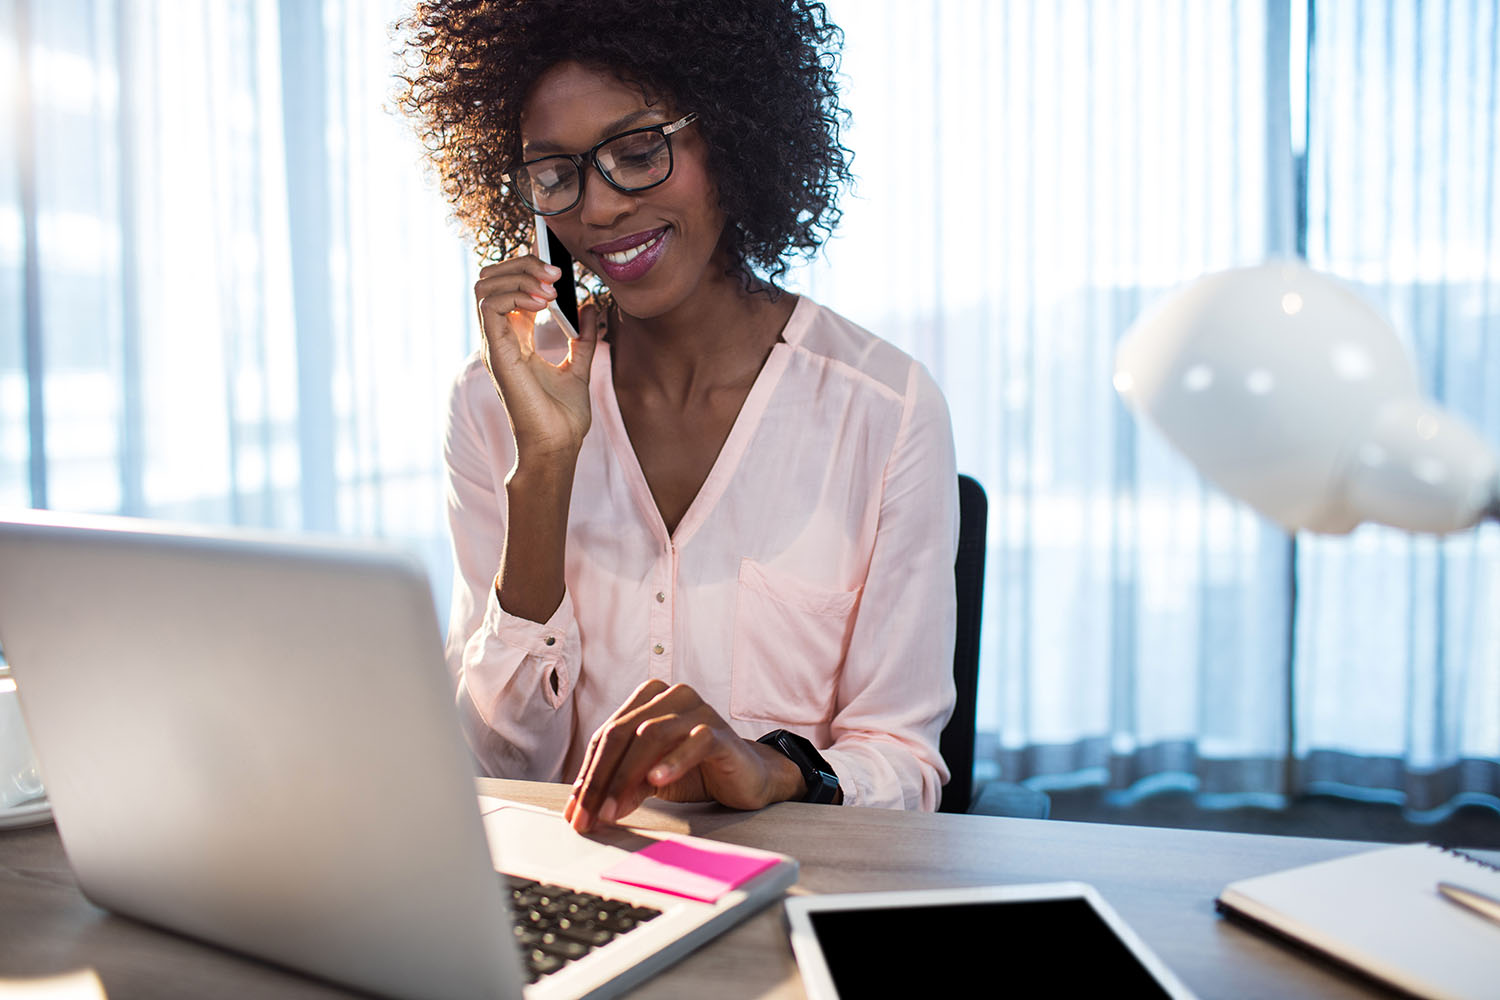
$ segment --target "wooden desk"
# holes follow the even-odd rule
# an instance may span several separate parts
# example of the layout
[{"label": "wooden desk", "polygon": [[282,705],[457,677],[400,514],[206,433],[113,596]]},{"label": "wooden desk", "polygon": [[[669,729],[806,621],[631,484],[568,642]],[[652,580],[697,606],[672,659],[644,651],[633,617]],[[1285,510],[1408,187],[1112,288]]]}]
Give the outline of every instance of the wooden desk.
[{"label": "wooden desk", "polygon": [[[711,806],[649,806],[635,815],[633,823],[788,853],[801,861],[801,879],[792,892],[830,892],[1065,880],[1091,882],[1201,998],[1378,996],[1361,983],[1222,921],[1213,910],[1213,897],[1228,881],[1367,849],[1370,845],[1352,842],[968,816],[916,814],[786,803],[755,813],[738,813]],[[0,832],[0,977],[38,975],[94,967],[112,1000],[209,996],[323,998],[349,995],[333,987],[109,915],[86,902],[78,891],[53,827]],[[647,983],[634,994],[643,997],[802,997],[802,991],[779,906],[771,906]],[[560,809],[567,786],[481,779],[482,792]],[[998,942],[989,960],[996,976],[1009,976],[1012,960]]]}]

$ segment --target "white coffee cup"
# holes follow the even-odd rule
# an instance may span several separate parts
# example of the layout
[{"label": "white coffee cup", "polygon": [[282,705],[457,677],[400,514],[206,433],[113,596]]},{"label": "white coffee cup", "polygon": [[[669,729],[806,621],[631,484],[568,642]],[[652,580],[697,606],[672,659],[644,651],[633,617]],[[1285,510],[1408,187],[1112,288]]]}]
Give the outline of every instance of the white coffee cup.
[{"label": "white coffee cup", "polygon": [[44,789],[37,761],[22,718],[16,685],[7,666],[0,661],[0,809],[8,809],[42,798]]}]

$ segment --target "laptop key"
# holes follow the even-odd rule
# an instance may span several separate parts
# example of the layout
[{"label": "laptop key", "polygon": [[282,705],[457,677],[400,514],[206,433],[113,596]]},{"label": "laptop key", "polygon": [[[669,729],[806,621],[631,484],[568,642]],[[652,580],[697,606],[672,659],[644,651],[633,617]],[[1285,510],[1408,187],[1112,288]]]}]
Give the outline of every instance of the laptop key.
[{"label": "laptop key", "polygon": [[584,911],[600,909],[604,902],[603,898],[589,893],[575,892],[562,899],[569,911],[575,913]]},{"label": "laptop key", "polygon": [[658,915],[661,911],[582,891],[514,876],[503,876],[511,897],[515,918],[513,930],[527,966],[530,981],[534,982],[613,940],[617,936]]},{"label": "laptop key", "polygon": [[598,947],[607,943],[615,937],[616,933],[610,929],[592,925],[574,923],[569,918],[564,918],[559,923],[557,934],[593,947]]},{"label": "laptop key", "polygon": [[530,980],[533,982],[542,977],[557,971],[565,965],[567,960],[559,956],[553,955],[538,949],[533,949],[527,953],[527,961],[528,969],[535,976]]},{"label": "laptop key", "polygon": [[536,948],[549,954],[568,960],[573,960],[581,957],[593,949],[590,945],[563,937],[556,932],[547,932],[541,935],[541,940],[537,943]]}]

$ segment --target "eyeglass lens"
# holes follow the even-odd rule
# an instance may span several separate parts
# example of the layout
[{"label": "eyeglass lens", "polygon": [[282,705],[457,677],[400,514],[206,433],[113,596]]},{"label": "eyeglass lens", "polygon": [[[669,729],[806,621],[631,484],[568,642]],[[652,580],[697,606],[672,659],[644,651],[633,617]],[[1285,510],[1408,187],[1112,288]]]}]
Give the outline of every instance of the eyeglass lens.
[{"label": "eyeglass lens", "polygon": [[[605,143],[595,151],[595,161],[601,173],[613,186],[626,191],[642,190],[662,183],[670,175],[672,160],[668,139],[658,131],[638,131],[624,134]],[[578,200],[582,180],[579,166],[569,157],[558,156],[541,159],[526,165],[519,170],[516,178],[523,198],[532,208],[545,214],[565,211]]]}]

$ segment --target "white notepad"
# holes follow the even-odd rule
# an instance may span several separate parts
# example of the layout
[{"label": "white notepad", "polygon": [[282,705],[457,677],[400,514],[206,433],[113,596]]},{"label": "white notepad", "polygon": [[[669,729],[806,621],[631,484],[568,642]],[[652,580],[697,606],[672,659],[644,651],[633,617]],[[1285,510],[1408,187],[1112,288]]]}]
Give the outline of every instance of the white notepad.
[{"label": "white notepad", "polygon": [[1437,893],[1437,882],[1449,882],[1500,898],[1500,870],[1467,856],[1424,843],[1381,849],[1235,882],[1225,888],[1217,901],[1220,909],[1232,916],[1246,918],[1366,974],[1417,995],[1436,998],[1493,998],[1500,994],[1500,925],[1453,903]]}]

